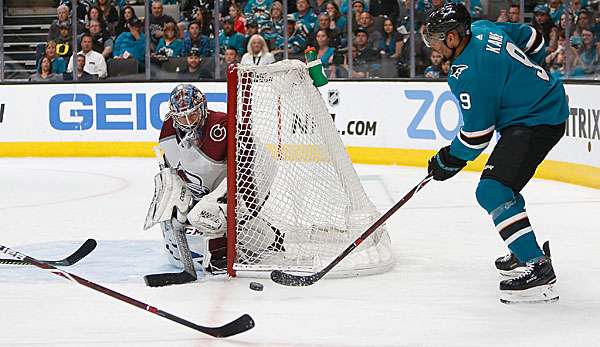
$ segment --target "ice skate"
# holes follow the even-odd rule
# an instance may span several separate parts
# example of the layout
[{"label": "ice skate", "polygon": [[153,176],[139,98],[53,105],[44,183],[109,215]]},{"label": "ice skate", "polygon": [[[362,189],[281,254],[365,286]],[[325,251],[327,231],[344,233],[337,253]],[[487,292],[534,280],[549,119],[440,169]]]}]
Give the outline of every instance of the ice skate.
[{"label": "ice skate", "polygon": [[527,263],[523,268],[523,273],[515,278],[501,281],[499,286],[500,290],[500,301],[503,303],[539,303],[557,301],[559,297],[555,289],[556,277],[552,266],[551,259],[547,256],[543,256],[532,262]]},{"label": "ice skate", "polygon": [[[495,260],[495,265],[500,275],[507,277],[517,277],[525,272],[526,264],[519,261],[515,255],[512,252],[504,256],[500,257]],[[544,253],[547,257],[550,257],[549,241],[545,241],[542,248]]]}]

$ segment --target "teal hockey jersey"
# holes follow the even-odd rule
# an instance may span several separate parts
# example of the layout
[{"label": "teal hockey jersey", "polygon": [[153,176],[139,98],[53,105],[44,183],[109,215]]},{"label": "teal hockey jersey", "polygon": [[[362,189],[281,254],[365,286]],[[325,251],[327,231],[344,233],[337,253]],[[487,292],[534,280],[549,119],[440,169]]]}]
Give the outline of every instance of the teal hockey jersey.
[{"label": "teal hockey jersey", "polygon": [[448,83],[452,92],[459,102],[463,117],[463,126],[451,144],[450,154],[464,160],[473,160],[488,146],[494,132],[513,125],[532,126],[545,124],[554,125],[564,122],[568,116],[568,108],[566,96],[562,82],[549,74],[537,64],[543,60],[545,55],[543,39],[535,30],[524,24],[496,23],[481,19],[471,25],[472,37],[461,53],[452,63],[448,76]]}]

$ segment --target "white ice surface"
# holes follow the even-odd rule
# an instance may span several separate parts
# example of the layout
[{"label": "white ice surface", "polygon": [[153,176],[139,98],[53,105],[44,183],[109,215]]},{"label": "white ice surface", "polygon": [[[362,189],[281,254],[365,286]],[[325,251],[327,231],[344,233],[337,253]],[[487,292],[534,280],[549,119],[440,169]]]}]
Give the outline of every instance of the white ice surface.
[{"label": "white ice surface", "polygon": [[[76,286],[56,276],[36,268],[0,266],[0,345],[5,346],[436,346],[596,346],[600,344],[600,190],[534,179],[524,191],[530,219],[540,241],[550,239],[560,294],[560,303],[536,305],[504,305],[498,302],[498,277],[493,267],[493,260],[506,251],[489,218],[476,202],[473,194],[479,175],[465,172],[448,181],[430,183],[392,217],[388,227],[398,262],[392,271],[381,275],[360,278],[323,280],[311,287],[287,288],[263,280],[264,292],[248,290],[249,279],[206,278],[198,283],[160,288],[146,288],[142,275],[171,270],[160,254],[160,232],[155,228],[143,233],[142,226],[153,187],[152,178],[157,169],[153,159],[100,159],[73,158],[69,159],[0,159],[0,243],[38,258],[63,257],[88,238],[98,239],[98,248],[80,263],[66,270],[202,325],[221,325],[247,312],[257,321],[254,330],[227,339],[217,340],[81,286]],[[377,166],[356,166],[370,197],[381,211],[385,211],[425,175],[424,169]]]}]

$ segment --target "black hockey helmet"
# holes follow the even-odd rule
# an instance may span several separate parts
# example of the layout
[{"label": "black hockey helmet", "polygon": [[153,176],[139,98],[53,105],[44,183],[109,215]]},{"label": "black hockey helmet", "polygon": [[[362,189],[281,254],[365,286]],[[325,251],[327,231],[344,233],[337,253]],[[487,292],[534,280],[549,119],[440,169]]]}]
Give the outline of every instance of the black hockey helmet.
[{"label": "black hockey helmet", "polygon": [[459,3],[448,3],[443,6],[431,12],[426,20],[425,28],[423,32],[423,41],[429,48],[431,39],[436,39],[445,42],[446,36],[447,33],[452,30],[457,30],[460,36],[463,37],[471,34],[471,17],[468,11],[464,5]]}]

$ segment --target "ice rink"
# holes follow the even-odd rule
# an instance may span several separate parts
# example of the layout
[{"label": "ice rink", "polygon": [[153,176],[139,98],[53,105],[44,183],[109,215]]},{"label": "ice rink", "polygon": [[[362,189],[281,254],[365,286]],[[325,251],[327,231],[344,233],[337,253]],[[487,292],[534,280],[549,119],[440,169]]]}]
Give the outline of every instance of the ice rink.
[{"label": "ice rink", "polygon": [[[550,239],[560,298],[557,304],[505,305],[498,301],[498,277],[492,261],[507,252],[485,211],[476,204],[474,193],[479,174],[467,171],[446,182],[430,182],[387,222],[397,261],[393,271],[369,277],[323,280],[310,287],[296,288],[282,287],[264,279],[264,292],[250,291],[249,279],[207,278],[192,284],[159,288],[146,288],[142,275],[173,270],[162,256],[159,228],[143,233],[142,226],[153,191],[153,177],[157,170],[154,159],[79,158],[39,159],[0,159],[0,243],[38,258],[63,258],[89,237],[98,240],[98,248],[82,261],[66,270],[201,325],[221,325],[247,312],[256,320],[255,329],[220,341],[35,268],[0,265],[0,345],[7,346],[328,346],[594,346],[600,342],[600,190],[535,179],[524,190],[529,217],[540,242]],[[357,170],[369,197],[383,213],[424,177],[426,169],[359,165]]]}]

